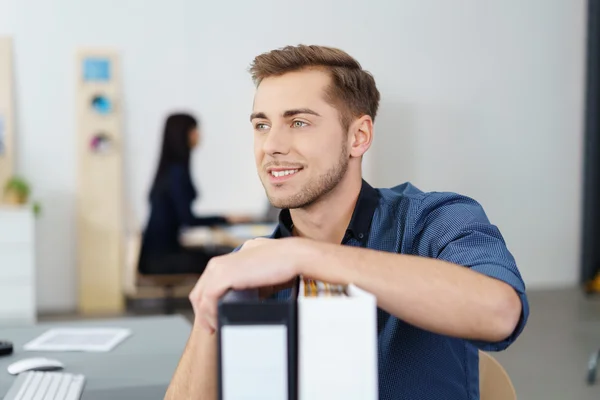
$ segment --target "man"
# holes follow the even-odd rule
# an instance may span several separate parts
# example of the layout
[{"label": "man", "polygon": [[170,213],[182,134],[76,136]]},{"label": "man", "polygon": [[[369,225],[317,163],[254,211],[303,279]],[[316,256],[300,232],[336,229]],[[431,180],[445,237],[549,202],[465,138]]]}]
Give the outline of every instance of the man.
[{"label": "man", "polygon": [[389,189],[375,189],[362,179],[361,160],[373,141],[373,126],[380,96],[373,77],[361,68],[358,62],[341,50],[317,46],[299,46],[280,49],[258,56],[250,69],[257,87],[251,119],[254,133],[256,167],[270,202],[282,210],[278,227],[270,239],[258,239],[247,242],[236,252],[212,260],[190,296],[195,314],[193,331],[167,394],[168,399],[216,399],[216,301],[229,289],[266,288],[279,297],[287,295],[286,283],[299,275],[337,284],[353,283],[376,296],[378,304],[379,390],[381,399],[433,400],[478,399],[478,349],[501,351],[515,340],[524,328],[529,313],[525,287],[514,260],[497,228],[489,222],[481,206],[472,199],[452,193],[424,193],[408,183]]}]

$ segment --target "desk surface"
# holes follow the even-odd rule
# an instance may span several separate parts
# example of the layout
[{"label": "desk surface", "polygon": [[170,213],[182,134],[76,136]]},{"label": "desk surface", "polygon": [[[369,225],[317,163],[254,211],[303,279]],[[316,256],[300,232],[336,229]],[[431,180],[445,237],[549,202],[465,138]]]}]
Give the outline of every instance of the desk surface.
[{"label": "desk surface", "polygon": [[196,227],[188,228],[182,232],[180,238],[183,245],[192,247],[206,245],[224,245],[234,247],[241,245],[248,240],[258,237],[271,235],[277,226],[277,223],[251,223],[249,224],[238,224],[213,228],[205,227]]},{"label": "desk surface", "polygon": [[[55,358],[65,364],[64,372],[79,373],[86,375],[86,385],[81,399],[86,400],[113,399],[162,399],[183,351],[191,329],[189,322],[183,316],[161,316],[157,317],[140,317],[106,320],[94,320],[58,323],[39,324],[31,327],[9,328],[0,329],[0,339],[8,340],[14,343],[14,353],[10,356],[0,357],[0,399],[5,395],[16,378],[7,372],[8,365],[22,358],[35,357]],[[132,335],[110,352],[104,353],[58,352],[27,352],[22,350],[23,345],[52,327],[119,327],[131,329]]]}]

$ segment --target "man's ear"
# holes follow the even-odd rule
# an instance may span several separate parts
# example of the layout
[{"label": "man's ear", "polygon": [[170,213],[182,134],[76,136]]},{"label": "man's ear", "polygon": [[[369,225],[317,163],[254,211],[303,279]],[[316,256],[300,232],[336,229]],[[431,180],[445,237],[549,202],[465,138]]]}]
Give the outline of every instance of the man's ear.
[{"label": "man's ear", "polygon": [[350,143],[350,157],[360,158],[370,147],[373,139],[373,122],[370,116],[364,115],[353,122],[350,128],[350,133],[349,137]]}]

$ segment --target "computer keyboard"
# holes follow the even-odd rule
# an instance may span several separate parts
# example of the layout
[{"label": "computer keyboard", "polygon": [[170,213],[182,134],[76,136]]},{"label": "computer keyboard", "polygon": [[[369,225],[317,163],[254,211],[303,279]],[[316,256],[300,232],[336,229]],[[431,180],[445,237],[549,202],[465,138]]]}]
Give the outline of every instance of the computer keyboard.
[{"label": "computer keyboard", "polygon": [[80,374],[74,374],[62,372],[26,372],[18,375],[15,381],[11,387],[4,400],[80,400],[85,382],[85,376]]}]

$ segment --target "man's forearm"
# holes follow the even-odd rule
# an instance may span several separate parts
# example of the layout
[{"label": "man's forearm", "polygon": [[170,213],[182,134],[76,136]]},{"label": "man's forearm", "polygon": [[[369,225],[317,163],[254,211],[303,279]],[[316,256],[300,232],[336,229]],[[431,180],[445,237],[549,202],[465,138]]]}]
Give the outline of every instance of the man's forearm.
[{"label": "man's forearm", "polygon": [[300,268],[300,272],[320,280],[338,283],[352,283],[376,296],[380,308],[413,325],[433,332],[468,339],[495,341],[503,340],[511,334],[519,320],[521,309],[521,302],[514,289],[505,283],[461,266],[434,259],[383,252],[360,248],[319,243],[314,257],[308,257],[306,262]]},{"label": "man's forearm", "polygon": [[216,333],[212,333],[196,324],[195,324],[183,354],[165,396],[165,400],[185,399],[194,400],[217,400],[217,380],[216,376],[217,356]]}]

